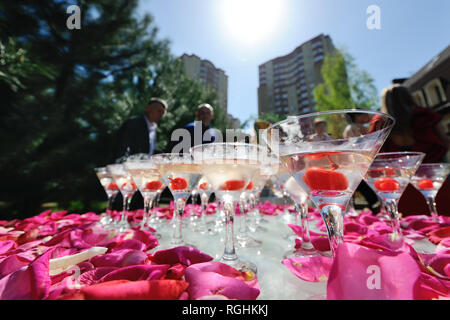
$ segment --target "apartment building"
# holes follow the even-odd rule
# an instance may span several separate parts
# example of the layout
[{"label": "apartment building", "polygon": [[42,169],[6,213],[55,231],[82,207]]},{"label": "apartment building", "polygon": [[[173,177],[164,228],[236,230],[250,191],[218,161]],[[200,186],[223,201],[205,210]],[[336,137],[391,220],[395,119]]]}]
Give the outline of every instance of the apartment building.
[{"label": "apartment building", "polygon": [[286,115],[297,115],[309,113],[315,111],[315,101],[313,95],[313,91],[316,86],[323,81],[321,73],[321,68],[325,57],[327,53],[331,52],[334,48],[331,38],[327,35],[320,34],[316,37],[302,44],[290,53],[286,55],[275,58],[259,66],[258,109],[258,115],[269,112]]},{"label": "apartment building", "polygon": [[223,108],[227,113],[228,97],[228,77],[223,70],[215,67],[213,63],[208,60],[202,59],[194,54],[188,55],[189,54],[184,54],[180,57],[184,64],[186,75],[191,79],[199,81],[204,87],[210,89],[214,89],[218,93],[219,101],[219,106]]}]

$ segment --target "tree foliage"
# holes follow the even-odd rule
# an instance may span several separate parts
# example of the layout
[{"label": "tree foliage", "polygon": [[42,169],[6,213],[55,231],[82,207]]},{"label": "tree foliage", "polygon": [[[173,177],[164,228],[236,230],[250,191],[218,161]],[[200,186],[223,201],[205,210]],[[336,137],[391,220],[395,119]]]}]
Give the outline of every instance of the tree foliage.
[{"label": "tree foliage", "polygon": [[[76,201],[78,210],[90,210],[92,202],[106,198],[92,168],[105,165],[110,157],[115,132],[125,120],[133,115],[141,113],[150,97],[156,96],[166,99],[169,104],[168,114],[159,125],[158,132],[159,137],[167,137],[175,126],[180,126],[193,120],[196,106],[204,101],[215,106],[217,99],[216,93],[205,90],[198,84],[186,78],[180,61],[171,54],[169,41],[158,37],[158,30],[149,14],[142,17],[136,16],[137,0],[102,0],[78,1],[81,11],[81,29],[69,30],[66,25],[68,2],[57,0],[41,1],[3,1],[0,16],[0,94],[2,101],[0,124],[0,176],[3,182],[0,187],[0,201],[6,218],[30,216],[36,214],[42,202],[57,201],[62,208]],[[163,151],[168,140],[160,139],[157,150]],[[216,126],[225,126],[219,115],[216,119]]]},{"label": "tree foliage", "polygon": [[[336,49],[325,57],[321,72],[322,74],[323,82],[315,87],[314,92],[314,97],[317,111],[323,111],[349,109],[377,109],[379,105],[378,93],[372,77],[365,71],[359,69],[355,63],[355,59],[344,49]],[[335,116],[327,120],[329,132],[333,135],[337,136],[344,128],[345,124],[339,117]]]}]

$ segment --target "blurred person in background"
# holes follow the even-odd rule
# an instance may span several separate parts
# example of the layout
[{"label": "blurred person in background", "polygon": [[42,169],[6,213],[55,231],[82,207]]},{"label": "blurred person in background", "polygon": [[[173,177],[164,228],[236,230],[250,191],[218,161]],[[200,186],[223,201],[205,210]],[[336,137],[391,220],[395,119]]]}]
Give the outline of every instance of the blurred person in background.
[{"label": "blurred person in background", "polygon": [[[165,100],[158,98],[151,98],[144,108],[144,113],[133,117],[124,122],[118,131],[114,141],[113,156],[111,163],[123,158],[136,154],[147,154],[151,155],[155,153],[157,141],[157,129],[159,121],[164,117],[167,112],[168,105]],[[135,210],[143,207],[143,200],[140,193],[136,192],[131,201],[130,206],[130,210]],[[122,210],[122,196],[119,196],[114,199],[113,209],[118,210]]]},{"label": "blurred person in background", "polygon": [[167,111],[168,106],[165,100],[158,98],[152,98],[145,107],[143,114],[133,117],[125,122],[118,131],[113,152],[114,159],[135,154],[143,153],[151,155],[155,152],[157,141],[157,136],[156,134],[158,122],[163,118]]},{"label": "blurred person in background", "polygon": [[316,118],[314,121],[314,129],[316,133],[311,135],[309,138],[310,141],[325,141],[333,139],[331,135],[328,134],[328,128],[327,123],[324,119],[320,118]]},{"label": "blurred person in background", "polygon": [[[380,152],[400,152],[405,151],[424,152],[426,155],[422,163],[436,163],[447,162],[446,156],[450,143],[450,139],[446,134],[442,122],[443,116],[429,108],[422,107],[417,104],[409,91],[406,87],[396,84],[383,90],[382,99],[381,112],[391,115],[396,121],[396,123]],[[418,214],[427,214],[429,210],[425,200],[419,191],[415,189],[412,185],[409,185],[405,191],[399,202],[399,211],[404,216]],[[438,212],[442,215],[450,215],[450,201],[444,197],[450,193],[450,184],[447,178],[436,198]],[[373,131],[378,126],[378,119],[375,115],[371,122],[369,132]]]},{"label": "blurred person in background", "polygon": [[[181,143],[187,143],[189,148],[199,144],[204,144],[208,143],[215,142],[215,137],[214,132],[210,127],[211,122],[214,117],[214,110],[211,105],[206,103],[201,103],[197,108],[195,115],[195,120],[182,128],[187,130],[186,135],[178,136],[174,134],[177,129],[174,130],[171,135],[171,140],[168,146],[167,152],[173,152],[175,146]],[[187,139],[190,141],[183,141]],[[210,134],[204,134],[208,132]]]}]

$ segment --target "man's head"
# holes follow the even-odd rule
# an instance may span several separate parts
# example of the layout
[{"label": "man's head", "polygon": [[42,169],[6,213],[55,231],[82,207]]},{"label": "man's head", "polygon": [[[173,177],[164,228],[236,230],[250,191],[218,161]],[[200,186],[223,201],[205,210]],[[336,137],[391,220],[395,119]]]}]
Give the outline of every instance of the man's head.
[{"label": "man's head", "polygon": [[167,111],[167,103],[165,100],[157,98],[152,98],[148,103],[145,108],[145,112],[147,119],[151,122],[158,123],[166,113]]},{"label": "man's head", "polygon": [[314,121],[314,126],[315,130],[318,135],[323,135],[327,130],[327,124],[325,120],[321,118],[316,118]]},{"label": "man's head", "polygon": [[199,105],[195,114],[197,120],[202,122],[204,126],[209,126],[209,125],[212,120],[214,116],[214,111],[211,105],[205,103]]}]

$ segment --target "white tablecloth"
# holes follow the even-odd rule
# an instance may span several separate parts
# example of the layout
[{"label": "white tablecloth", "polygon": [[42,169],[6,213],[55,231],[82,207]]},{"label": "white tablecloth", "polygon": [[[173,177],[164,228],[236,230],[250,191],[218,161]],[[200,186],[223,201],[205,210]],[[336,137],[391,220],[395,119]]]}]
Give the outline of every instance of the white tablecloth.
[{"label": "white tablecloth", "polygon": [[[268,232],[249,232],[249,235],[261,241],[263,245],[259,248],[241,248],[236,245],[236,249],[238,256],[244,260],[254,263],[258,269],[257,274],[261,292],[258,300],[289,300],[322,299],[326,296],[326,282],[310,282],[304,281],[298,278],[293,274],[281,263],[284,253],[293,249],[294,241],[285,240],[283,236],[289,233],[293,234],[281,216],[268,216],[264,215],[264,219],[269,222],[265,224],[261,224]],[[208,254],[218,260],[223,253],[224,247],[224,231],[214,236],[204,235],[192,232],[189,224],[185,224],[183,231],[183,237],[187,243],[194,245],[200,250]],[[426,239],[415,242],[414,248],[420,252],[424,252],[433,253],[435,246]],[[171,230],[166,226],[158,230],[162,236],[160,240],[161,245],[165,245],[171,238]],[[239,222],[239,218],[235,218],[235,235],[238,230]],[[319,232],[314,223],[310,223],[310,229]],[[215,215],[208,216],[208,221],[214,221]]]}]

